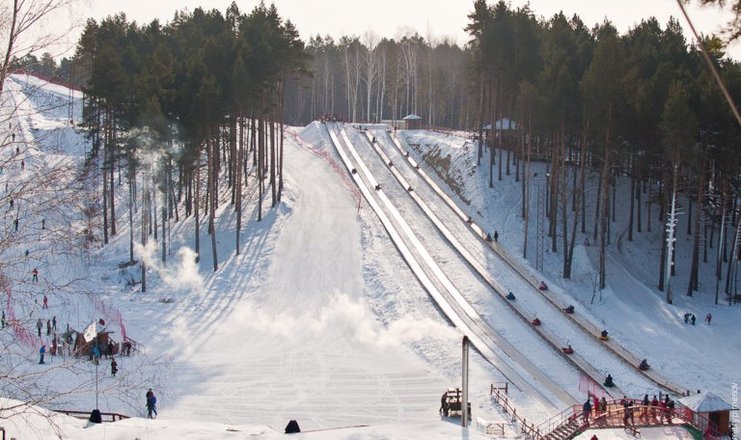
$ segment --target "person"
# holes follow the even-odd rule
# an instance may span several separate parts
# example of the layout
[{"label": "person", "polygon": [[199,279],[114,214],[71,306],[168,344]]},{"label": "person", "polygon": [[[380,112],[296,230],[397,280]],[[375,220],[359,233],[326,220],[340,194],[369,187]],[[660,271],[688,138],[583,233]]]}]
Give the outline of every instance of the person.
[{"label": "person", "polygon": [[57,339],[56,333],[52,338],[52,342],[50,352],[52,356],[56,356],[58,344]]},{"label": "person", "polygon": [[447,401],[447,392],[442,393],[441,402],[441,406],[439,412],[445,416],[447,417],[448,415],[448,411],[449,407]]},{"label": "person", "polygon": [[602,413],[606,413],[607,411],[607,401],[605,396],[603,395],[600,401],[600,409]]},{"label": "person", "polygon": [[685,323],[689,323],[689,319],[691,315],[690,313],[685,313],[683,317],[684,317],[684,321]]},{"label": "person", "polygon": [[660,423],[664,423],[665,418],[667,418],[667,411],[666,413],[667,407],[667,403],[664,399],[659,399],[658,403],[659,409],[659,419]]},{"label": "person", "polygon": [[493,240],[491,235],[492,234],[488,233],[487,232],[486,239],[487,242],[491,242]]},{"label": "person", "polygon": [[506,296],[506,299],[510,300],[514,300],[516,299],[514,294],[510,291]]},{"label": "person", "polygon": [[19,220],[17,217],[14,221],[15,232],[16,231],[18,231],[19,225]]},{"label": "person", "polygon": [[659,402],[655,394],[651,402],[651,417],[655,422],[657,418],[657,409],[659,405]]},{"label": "person", "polygon": [[[44,309],[48,309],[48,298],[46,294],[44,294],[43,297],[43,303],[42,308]],[[37,278],[37,271],[36,274],[33,276]]]},{"label": "person", "polygon": [[712,317],[711,313],[710,312],[706,315],[705,320],[706,325],[710,325],[710,324]]},{"label": "person", "polygon": [[548,288],[547,284],[543,281],[541,281],[539,286],[539,290],[543,291],[548,290]]},{"label": "person", "polygon": [[44,360],[45,350],[46,352],[45,345],[42,344],[39,350],[40,359],[39,364],[45,364]]},{"label": "person", "polygon": [[3,309],[2,312],[0,319],[1,321],[1,326],[0,328],[4,329],[5,325],[5,313]]},{"label": "person", "polygon": [[696,318],[694,314],[691,314],[690,320],[692,325],[695,325],[696,321]]},{"label": "person", "polygon": [[47,331],[46,332],[47,336],[51,335],[51,321],[47,319],[46,327]]},{"label": "person", "polygon": [[634,419],[635,406],[635,402],[629,399],[628,415],[630,422],[631,426],[635,424]]},{"label": "person", "polygon": [[32,271],[32,280],[34,283],[38,282],[38,270],[35,266],[34,269]]},{"label": "person", "polygon": [[42,218],[41,223],[41,228],[42,230],[45,229],[45,219]]},{"label": "person", "polygon": [[589,417],[592,409],[591,404],[589,399],[588,397],[586,401],[583,405],[583,423],[588,423],[589,421]]},{"label": "person", "polygon": [[116,360],[113,358],[111,358],[111,373],[113,377],[115,377],[118,370]]},{"label": "person", "polygon": [[494,241],[496,242],[498,241],[498,237],[499,235],[497,230],[495,230],[493,237],[494,237]]},{"label": "person", "polygon": [[115,347],[114,342],[109,339],[106,349],[106,356],[110,356],[112,357],[114,353]]},{"label": "person", "polygon": [[608,374],[604,382],[604,386],[607,387],[613,387],[614,385],[613,379],[611,375],[612,374]]},{"label": "person", "polygon": [[630,401],[625,397],[627,396],[623,396],[623,399],[621,399],[621,403],[623,407],[623,425],[628,425],[628,421],[631,416],[629,413],[630,405]]},{"label": "person", "polygon": [[153,413],[155,417],[157,415],[156,406],[157,399],[153,392],[151,387],[146,394],[146,404],[148,412],[148,418],[153,418]]},{"label": "person", "polygon": [[22,158],[21,163],[21,170],[24,170],[25,168],[25,162]]},{"label": "person", "polygon": [[608,331],[605,329],[603,329],[600,334],[600,335],[599,339],[604,341],[608,340]]},{"label": "person", "polygon": [[570,305],[563,310],[568,314],[573,314],[574,312],[574,306],[572,305]]},{"label": "person", "polygon": [[38,336],[41,337],[41,330],[43,327],[43,323],[41,318],[40,317],[37,321],[36,325],[38,332]]},{"label": "person", "polygon": [[93,345],[93,346],[90,353],[91,359],[97,366],[99,364],[99,360],[101,355],[100,350],[97,345]]},{"label": "person", "polygon": [[130,341],[126,340],[124,340],[124,342],[122,344],[122,354],[126,356],[128,356],[130,355],[131,347],[132,345]]},{"label": "person", "polygon": [[598,438],[596,434],[595,434],[589,439],[592,440],[598,440]]},{"label": "person", "polygon": [[643,400],[642,399],[643,410],[641,414],[640,419],[645,422],[648,420],[650,401],[648,395],[649,394],[645,394]]},{"label": "person", "polygon": [[639,367],[639,369],[644,370],[648,370],[649,368],[649,364],[648,364],[646,359],[643,359],[640,364]]},{"label": "person", "polygon": [[599,416],[600,414],[600,402],[598,397],[595,393],[593,396],[593,407],[595,414],[595,416]]},{"label": "person", "polygon": [[52,330],[56,332],[57,328],[57,323],[56,316],[53,316],[52,321]]}]

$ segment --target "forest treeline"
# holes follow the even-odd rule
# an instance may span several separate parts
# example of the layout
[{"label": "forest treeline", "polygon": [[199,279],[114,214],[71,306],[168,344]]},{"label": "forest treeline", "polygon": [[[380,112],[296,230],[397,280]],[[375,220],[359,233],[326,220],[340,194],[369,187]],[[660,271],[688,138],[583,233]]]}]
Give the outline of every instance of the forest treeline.
[{"label": "forest treeline", "polygon": [[[150,186],[167,195],[164,201],[142,195],[144,205],[160,203],[160,225],[178,212],[173,207],[182,202],[186,216],[195,215],[197,228],[204,211],[212,231],[219,187],[226,184],[241,222],[241,199],[248,175],[254,175],[261,196],[269,188],[273,205],[280,198],[282,167],[282,123],[304,124],[325,114],[345,120],[374,122],[418,113],[428,126],[470,130],[477,133],[479,166],[487,172],[490,186],[514,169],[523,191],[522,217],[531,218],[527,204],[534,185],[528,168],[530,159],[549,161],[547,215],[551,251],[564,253],[563,277],[569,278],[576,235],[590,233],[601,249],[600,286],[605,286],[604,251],[610,240],[610,223],[618,216],[628,216],[627,240],[663,221],[675,193],[682,197],[690,231],[695,230],[689,294],[698,289],[698,261],[707,258],[707,247],[722,246],[722,262],[732,260],[734,230],[716,231],[737,226],[741,130],[697,46],[687,42],[677,21],[660,24],[655,18],[645,19],[622,35],[608,20],[591,28],[576,15],[539,18],[527,7],[513,8],[503,1],[474,0],[466,30],[471,38],[465,46],[416,34],[387,39],[369,31],[360,36],[332,37],[315,35],[303,43],[292,23],[281,19],[275,7],[262,4],[246,15],[233,3],[223,14],[217,10],[180,12],[165,26],[156,21],[142,27],[120,15],[88,22],[72,60],[65,60],[56,69],[85,91],[85,122],[90,130],[94,156],[102,159],[104,239],[116,232],[114,171],[125,167],[133,196],[137,190],[134,177],[149,165],[136,161],[142,151],[156,149],[164,159]],[[741,96],[740,64],[726,57],[720,39],[707,36],[703,43],[732,96]],[[618,176],[630,178],[630,212],[614,212],[615,184]],[[600,174],[594,200],[587,201],[586,172]],[[664,248],[657,285],[663,291],[668,250]],[[147,228],[157,234],[157,210],[148,207]],[[493,120],[516,121],[489,129]],[[39,65],[48,67],[49,59],[43,56]],[[652,205],[660,217],[652,220]]]}]

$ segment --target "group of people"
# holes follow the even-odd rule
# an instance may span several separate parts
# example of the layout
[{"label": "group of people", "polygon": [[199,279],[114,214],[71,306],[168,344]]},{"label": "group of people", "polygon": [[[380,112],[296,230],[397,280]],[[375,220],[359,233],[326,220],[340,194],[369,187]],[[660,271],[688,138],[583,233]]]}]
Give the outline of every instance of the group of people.
[{"label": "group of people", "polygon": [[[623,407],[622,418],[623,426],[635,425],[635,413],[639,410],[639,421],[646,424],[651,422],[658,423],[671,423],[675,406],[675,402],[667,395],[658,398],[655,394],[651,400],[647,393],[641,402],[623,396],[619,403]],[[595,421],[601,415],[608,411],[608,403],[604,396],[600,399],[595,394],[590,394],[582,406],[582,422],[588,424],[594,410]]]},{"label": "group of people", "polygon": [[[589,422],[592,410],[594,410],[595,418],[599,417],[599,416],[607,411],[607,400],[603,395],[601,399],[595,394],[590,394],[585,402],[582,407],[582,420],[584,424]],[[593,403],[589,400],[593,400]]]},{"label": "group of people", "polygon": [[[694,314],[688,312],[683,315],[684,321],[684,322],[693,325],[697,324],[696,323],[696,318]],[[705,318],[705,321],[704,321],[706,325],[710,325],[712,318],[712,314],[708,313]]]},{"label": "group of people", "polygon": [[[56,332],[57,328],[57,320],[55,315],[51,320],[47,319],[46,322],[46,335],[51,336],[53,332]],[[44,324],[42,318],[38,318],[36,325],[38,336],[41,337],[42,335],[42,331]],[[3,319],[4,321],[4,316]]]}]

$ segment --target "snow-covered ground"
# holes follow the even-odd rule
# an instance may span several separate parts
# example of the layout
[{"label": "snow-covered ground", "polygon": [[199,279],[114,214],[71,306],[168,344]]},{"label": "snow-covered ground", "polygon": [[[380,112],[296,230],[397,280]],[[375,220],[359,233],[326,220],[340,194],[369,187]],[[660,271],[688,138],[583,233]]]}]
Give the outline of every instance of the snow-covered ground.
[{"label": "snow-covered ground", "polygon": [[[139,278],[139,267],[119,268],[128,258],[128,197],[125,185],[118,187],[118,233],[106,247],[84,251],[71,242],[64,251],[49,252],[59,230],[82,230],[85,222],[77,207],[47,213],[42,207],[22,213],[24,221],[35,225],[43,218],[48,226],[23,239],[11,250],[20,256],[28,246],[44,265],[39,271],[54,285],[72,282],[65,292],[48,292],[50,308],[47,312],[31,300],[46,291],[24,280],[33,265],[29,262],[14,267],[12,292],[28,292],[7,304],[33,316],[24,321],[32,332],[38,314],[57,316],[59,323],[79,330],[103,316],[116,336],[124,332],[145,348],[134,356],[117,358],[120,373],[113,379],[104,360],[99,369],[99,409],[135,417],[121,422],[91,426],[87,422],[55,415],[50,426],[46,413],[12,417],[2,423],[9,435],[19,438],[50,438],[55,431],[63,438],[253,438],[276,438],[290,419],[297,420],[309,439],[429,439],[485,437],[473,428],[465,432],[452,421],[441,421],[437,411],[441,392],[460,383],[460,332],[451,326],[411,272],[374,213],[360,197],[320,124],[290,130],[286,139],[285,190],[281,202],[258,221],[253,178],[249,180],[239,256],[234,251],[235,216],[225,193],[217,218],[218,271],[213,273],[209,239],[202,223],[200,264],[194,263],[192,217],[172,224],[169,258],[164,265],[155,246],[137,249],[137,257],[150,263],[146,294],[129,283]],[[647,358],[664,376],[691,389],[710,389],[732,402],[732,385],[740,380],[741,343],[734,334],[739,322],[739,307],[712,306],[714,283],[712,263],[702,264],[701,292],[690,298],[675,293],[675,306],[667,306],[653,286],[658,247],[656,239],[645,234],[610,251],[607,288],[591,303],[595,249],[577,245],[573,282],[559,279],[560,255],[545,254],[545,278],[558,294],[638,356]],[[69,127],[69,98],[74,99],[73,117],[79,120],[80,96],[57,86],[39,84],[32,78],[12,76],[6,83],[4,114],[13,103],[22,108],[0,127],[22,137],[29,158],[24,170],[7,165],[0,181],[28,181],[38,166],[52,167],[63,159],[81,168],[85,153],[84,133]],[[448,193],[484,228],[499,231],[499,243],[513,257],[521,255],[523,227],[519,214],[520,189],[512,174],[488,189],[485,173],[475,173],[475,151],[464,138],[420,131],[399,134],[404,143],[420,144],[415,154],[429,174],[435,175],[422,159],[426,149],[438,148],[441,157],[449,156],[459,192],[470,206],[448,189]],[[387,180],[382,185],[410,223],[480,313],[487,316],[517,346],[526,332],[478,282],[422,218],[405,194]],[[76,392],[42,404],[46,407],[88,411],[95,406],[95,367],[89,362],[52,359],[50,366],[36,365],[38,345],[23,346],[29,372],[70,365],[50,373],[49,392],[76,384]],[[472,351],[470,395],[475,419],[505,424],[509,437],[518,433],[489,397],[489,384],[506,380],[501,370]],[[511,400],[535,424],[554,414],[515,389]],[[555,373],[572,368],[554,359],[558,368],[545,372],[579,399],[579,375]],[[520,348],[533,363],[546,371],[554,350],[544,343]],[[620,385],[622,365],[596,347],[590,357],[600,370],[611,371]],[[157,420],[144,420],[144,392],[153,387],[159,399]],[[657,389],[623,374],[630,393],[657,393]],[[691,243],[680,234],[677,263],[681,269]],[[373,160],[371,150],[362,151],[361,134],[348,130],[364,159]],[[696,327],[686,326],[680,317],[688,310],[701,318]],[[712,326],[699,325],[708,310],[714,313]],[[686,275],[679,270],[674,286],[686,285]],[[522,298],[529,313],[538,306]],[[503,268],[498,282],[510,285]],[[420,189],[428,203],[441,203]],[[0,336],[7,342],[14,335],[6,330]],[[620,217],[612,231],[622,231]],[[6,216],[6,229],[11,228],[12,216]],[[24,87],[27,80],[40,89]],[[8,151],[6,161],[18,160]]]}]

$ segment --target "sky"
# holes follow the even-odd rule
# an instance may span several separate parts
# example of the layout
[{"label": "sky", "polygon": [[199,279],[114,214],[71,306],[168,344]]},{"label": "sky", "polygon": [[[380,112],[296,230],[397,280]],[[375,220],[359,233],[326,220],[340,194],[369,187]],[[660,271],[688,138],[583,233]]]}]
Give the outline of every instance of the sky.
[{"label": "sky", "polygon": [[[380,0],[368,1],[346,0],[274,0],[280,14],[294,23],[304,39],[317,34],[330,35],[335,38],[344,35],[362,35],[371,29],[380,36],[395,37],[414,31],[426,37],[430,35],[438,39],[444,36],[451,37],[462,46],[468,39],[464,29],[468,21],[467,15],[472,11],[473,0]],[[671,16],[680,17],[681,13],[675,0],[622,0],[618,1],[592,0],[530,0],[529,4],[536,16],[549,17],[562,10],[568,17],[576,13],[589,26],[602,22],[607,16],[623,33],[646,17],[656,16],[663,25]],[[100,19],[123,10],[132,21],[147,22],[155,18],[168,22],[173,16],[175,11],[187,8],[191,10],[197,7],[214,8],[224,11],[232,0],[200,0],[196,1],[178,0],[130,0],[123,2],[116,0],[82,0],[79,10],[80,16]],[[701,8],[693,5],[687,8],[697,29],[706,34],[717,33],[730,16],[712,7]],[[243,12],[248,12],[258,4],[258,0],[241,0],[236,3]],[[728,53],[736,59],[741,59],[741,45],[736,45]],[[526,4],[527,0],[510,0],[511,7],[520,7]],[[682,18],[680,22],[690,39],[686,21]]]}]

